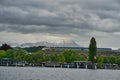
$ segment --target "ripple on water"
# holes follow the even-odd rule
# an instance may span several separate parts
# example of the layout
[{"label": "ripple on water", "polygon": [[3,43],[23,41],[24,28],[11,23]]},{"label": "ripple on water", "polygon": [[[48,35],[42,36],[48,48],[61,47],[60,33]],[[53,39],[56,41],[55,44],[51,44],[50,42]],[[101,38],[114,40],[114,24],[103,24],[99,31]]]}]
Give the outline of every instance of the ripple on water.
[{"label": "ripple on water", "polygon": [[80,69],[74,69],[58,68],[47,68],[31,67],[0,67],[0,80],[119,80],[119,76],[120,72],[119,70],[96,70]]}]

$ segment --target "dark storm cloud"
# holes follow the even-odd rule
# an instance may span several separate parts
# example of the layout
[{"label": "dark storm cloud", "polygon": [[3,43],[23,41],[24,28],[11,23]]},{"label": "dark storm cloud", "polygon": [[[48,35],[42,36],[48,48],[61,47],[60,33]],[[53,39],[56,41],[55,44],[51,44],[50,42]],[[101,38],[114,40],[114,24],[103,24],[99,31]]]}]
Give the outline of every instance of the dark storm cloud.
[{"label": "dark storm cloud", "polygon": [[118,32],[120,31],[119,27],[120,25],[119,21],[120,21],[120,6],[119,0],[76,0],[0,0],[0,31],[16,32],[27,33],[64,33],[78,33],[77,30],[85,29],[94,31],[92,30],[107,32]]}]

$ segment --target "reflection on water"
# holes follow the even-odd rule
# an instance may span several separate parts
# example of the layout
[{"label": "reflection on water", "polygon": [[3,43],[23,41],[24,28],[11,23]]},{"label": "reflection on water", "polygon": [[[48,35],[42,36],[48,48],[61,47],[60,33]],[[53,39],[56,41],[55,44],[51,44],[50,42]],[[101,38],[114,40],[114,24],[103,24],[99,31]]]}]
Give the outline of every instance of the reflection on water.
[{"label": "reflection on water", "polygon": [[71,69],[55,68],[47,68],[31,67],[0,67],[0,80],[120,80],[120,71],[118,70],[97,70],[81,69]]}]

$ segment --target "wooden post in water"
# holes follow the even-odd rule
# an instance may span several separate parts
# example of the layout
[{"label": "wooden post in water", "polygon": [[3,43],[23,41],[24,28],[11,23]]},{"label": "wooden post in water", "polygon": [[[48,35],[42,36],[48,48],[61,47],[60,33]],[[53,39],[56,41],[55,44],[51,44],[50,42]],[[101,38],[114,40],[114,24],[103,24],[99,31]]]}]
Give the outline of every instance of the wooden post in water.
[{"label": "wooden post in water", "polygon": [[107,66],[105,64],[105,69],[107,69]]},{"label": "wooden post in water", "polygon": [[87,68],[87,63],[86,65],[86,70]]},{"label": "wooden post in water", "polygon": [[34,64],[32,64],[32,67],[34,67]]},{"label": "wooden post in water", "polygon": [[97,69],[96,63],[95,65],[95,69]]},{"label": "wooden post in water", "polygon": [[16,66],[17,68],[17,64],[16,62]]},{"label": "wooden post in water", "polygon": [[79,65],[77,63],[77,69],[79,69]]},{"label": "wooden post in water", "polygon": [[97,69],[96,64],[94,62],[92,65],[92,69]]},{"label": "wooden post in water", "polygon": [[62,65],[61,63],[61,67],[62,69]]},{"label": "wooden post in water", "polygon": [[8,62],[7,65],[8,67]]},{"label": "wooden post in water", "polygon": [[23,68],[25,65],[26,64],[23,64]]},{"label": "wooden post in water", "polygon": [[54,67],[55,69],[55,65],[54,63]]},{"label": "wooden post in water", "polygon": [[69,68],[69,64],[68,63],[67,68]]},{"label": "wooden post in water", "polygon": [[42,62],[42,66],[43,68],[43,64]]}]

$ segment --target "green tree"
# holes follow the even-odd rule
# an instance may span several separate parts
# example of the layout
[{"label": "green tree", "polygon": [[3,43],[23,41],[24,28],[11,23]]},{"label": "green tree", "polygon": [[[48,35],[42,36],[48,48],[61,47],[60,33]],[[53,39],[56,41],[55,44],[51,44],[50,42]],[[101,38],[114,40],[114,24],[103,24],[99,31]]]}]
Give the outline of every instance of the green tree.
[{"label": "green tree", "polygon": [[28,55],[27,59],[29,63],[33,63],[37,62],[36,59],[38,58],[35,58],[36,53],[35,55],[35,53],[32,53]]},{"label": "green tree", "polygon": [[6,52],[4,50],[0,50],[0,61],[1,59],[6,57]]},{"label": "green tree", "polygon": [[109,63],[109,57],[105,56],[103,56],[103,63]]},{"label": "green tree", "polygon": [[71,50],[65,50],[63,53],[64,59],[65,57],[65,62],[70,63],[73,61],[76,61],[78,59],[78,55],[75,51]]},{"label": "green tree", "polygon": [[31,63],[40,63],[44,61],[45,59],[45,55],[42,51],[38,51],[38,52],[33,53],[29,55],[29,59]]},{"label": "green tree", "polygon": [[79,55],[79,56],[78,60],[81,61],[86,61],[86,59],[85,55]]},{"label": "green tree", "polygon": [[65,63],[65,58],[62,53],[60,56],[59,54],[59,62],[63,63],[61,64]]},{"label": "green tree", "polygon": [[31,54],[26,54],[25,58],[25,62],[26,60],[29,64],[31,62],[30,55]]},{"label": "green tree", "polygon": [[50,61],[54,62],[58,62],[59,60],[58,54],[57,53],[54,53],[50,54]]},{"label": "green tree", "polygon": [[104,57],[103,56],[99,56],[97,60],[97,66],[98,68],[102,68],[103,60],[104,62]]},{"label": "green tree", "polygon": [[95,63],[95,59],[97,51],[96,41],[94,37],[92,37],[91,41],[90,39],[89,50],[89,61],[92,61],[90,62]]},{"label": "green tree", "polygon": [[45,54],[44,57],[44,61],[49,61],[50,58],[48,54]]},{"label": "green tree", "polygon": [[17,61],[25,61],[26,51],[21,49],[19,50],[15,50],[13,54],[14,54],[14,60]]},{"label": "green tree", "polygon": [[14,60],[14,50],[10,49],[9,48],[6,52],[6,57],[11,59]]},{"label": "green tree", "polygon": [[110,63],[115,64],[116,62],[116,57],[112,55],[111,54],[109,60],[110,58],[109,62],[110,60]]},{"label": "green tree", "polygon": [[118,57],[116,61],[117,64],[120,65],[120,57]]}]

